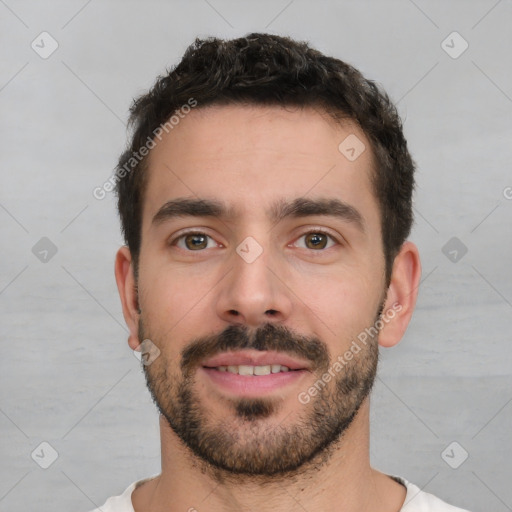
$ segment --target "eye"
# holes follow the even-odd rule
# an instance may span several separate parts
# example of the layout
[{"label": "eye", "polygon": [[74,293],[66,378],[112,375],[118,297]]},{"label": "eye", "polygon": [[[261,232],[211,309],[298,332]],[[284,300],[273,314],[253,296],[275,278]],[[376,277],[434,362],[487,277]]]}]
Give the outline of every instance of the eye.
[{"label": "eye", "polygon": [[[217,247],[222,245],[217,243],[213,238],[203,232],[197,231],[183,233],[170,242],[170,246],[175,246],[187,251],[199,251],[210,248]],[[295,242],[299,248],[311,249],[318,251],[330,248],[338,243],[336,239],[331,234],[321,230],[314,230],[303,234],[298,240],[304,240],[303,244]]]},{"label": "eye", "polygon": [[[333,236],[326,232],[322,230],[316,230],[305,233],[298,240],[304,239],[304,244],[298,246],[302,248],[317,250],[320,250],[332,247],[334,245],[336,245],[337,241]],[[330,240],[332,245],[328,245]]]},{"label": "eye", "polygon": [[193,251],[201,251],[199,250],[215,247],[219,245],[208,235],[202,232],[187,232],[175,238],[171,243],[171,245],[175,245],[180,248],[184,250]]}]

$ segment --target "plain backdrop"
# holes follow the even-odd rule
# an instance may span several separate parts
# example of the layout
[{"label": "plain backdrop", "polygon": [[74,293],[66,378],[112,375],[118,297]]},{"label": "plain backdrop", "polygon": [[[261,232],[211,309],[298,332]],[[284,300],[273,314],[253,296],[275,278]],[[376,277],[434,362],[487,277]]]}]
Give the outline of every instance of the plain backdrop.
[{"label": "plain backdrop", "polygon": [[196,36],[238,37],[254,31],[266,31],[308,41],[319,50],[355,65],[368,77],[381,83],[398,105],[411,151],[418,165],[414,231],[410,237],[421,249],[423,273],[416,313],[400,346],[382,351],[379,377],[372,397],[371,462],[380,470],[404,477],[445,500],[474,511],[512,511],[512,335],[512,138],[512,4],[511,0],[445,1],[212,0],[166,1],[66,0],[29,1],[1,0],[0,5],[1,64],[0,68],[1,150],[0,225],[1,240],[0,295],[2,357],[0,361],[0,511],[42,510],[83,512],[103,503],[108,496],[121,493],[132,481],[160,472],[158,415],[147,391],[140,364],[129,348],[113,271],[114,255],[122,242],[113,195],[97,201],[91,192],[108,178],[125,143],[127,112],[133,97],[143,93],[165,69],[177,63]]}]

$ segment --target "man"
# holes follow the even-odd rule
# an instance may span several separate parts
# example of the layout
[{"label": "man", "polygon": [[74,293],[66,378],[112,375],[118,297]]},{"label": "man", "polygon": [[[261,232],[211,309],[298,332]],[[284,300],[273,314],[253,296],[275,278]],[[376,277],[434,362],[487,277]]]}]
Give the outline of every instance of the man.
[{"label": "man", "polygon": [[369,461],[369,396],[376,374],[379,348],[398,344],[414,311],[421,271],[418,249],[407,238],[411,230],[414,167],[396,110],[384,92],[350,66],[291,39],[260,33],[233,40],[198,40],[187,50],[180,64],[158,81],[130,110],[134,131],[129,149],[121,156],[115,177],[123,233],[127,244],[117,252],[115,271],[132,350],[140,350],[148,387],[161,414],[162,474],[130,485],[122,495],[108,499],[101,512],[243,511],[337,510],[347,512],[450,512],[461,511],[400,478],[386,475],[372,468]]}]

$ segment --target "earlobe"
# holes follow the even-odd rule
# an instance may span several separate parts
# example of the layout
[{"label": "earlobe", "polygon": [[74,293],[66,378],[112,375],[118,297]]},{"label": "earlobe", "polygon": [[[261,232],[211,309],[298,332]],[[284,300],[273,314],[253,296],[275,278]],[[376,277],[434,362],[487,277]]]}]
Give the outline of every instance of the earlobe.
[{"label": "earlobe", "polygon": [[386,347],[391,347],[399,343],[405,332],[412,316],[416,302],[421,275],[421,265],[418,248],[412,242],[406,241],[402,246],[394,261],[391,279],[383,312],[381,316],[383,325],[379,335],[379,345]]},{"label": "earlobe", "polygon": [[129,329],[129,337],[128,342],[133,351],[141,344],[138,338],[139,312],[140,312],[133,269],[133,263],[131,254],[127,246],[123,246],[117,251],[115,262],[115,277],[122,305],[124,319]]}]

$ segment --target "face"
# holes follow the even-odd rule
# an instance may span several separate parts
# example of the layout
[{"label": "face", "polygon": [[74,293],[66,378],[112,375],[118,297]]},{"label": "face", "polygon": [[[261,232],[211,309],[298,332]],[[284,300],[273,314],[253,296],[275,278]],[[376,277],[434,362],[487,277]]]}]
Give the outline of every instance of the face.
[{"label": "face", "polygon": [[[215,469],[238,475],[276,475],[323,463],[366,399],[374,380],[378,355],[377,338],[370,338],[348,362],[343,356],[359,334],[377,321],[386,295],[384,262],[378,205],[370,185],[372,162],[369,142],[358,128],[348,122],[341,127],[314,109],[295,110],[276,107],[217,106],[193,110],[151,151],[144,207],[138,284],[140,309],[139,340],[149,339],[160,349],[160,356],[145,368],[148,385],[158,408],[174,432],[200,461]],[[337,147],[349,136],[357,136],[367,147],[355,160],[347,158]]]}]

